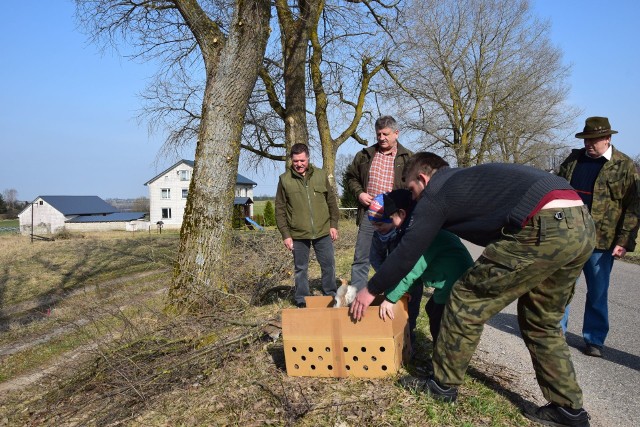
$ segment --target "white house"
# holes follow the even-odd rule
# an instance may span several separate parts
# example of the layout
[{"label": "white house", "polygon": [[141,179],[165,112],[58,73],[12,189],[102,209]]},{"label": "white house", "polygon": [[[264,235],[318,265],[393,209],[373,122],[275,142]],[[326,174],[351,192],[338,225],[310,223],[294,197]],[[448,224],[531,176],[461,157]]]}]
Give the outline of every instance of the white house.
[{"label": "white house", "polygon": [[57,232],[64,229],[72,231],[128,230],[145,229],[149,226],[147,221],[141,221],[145,214],[144,212],[121,212],[97,196],[39,196],[18,214],[21,234],[31,234],[33,225],[33,234],[48,234]]},{"label": "white house", "polygon": [[[163,227],[174,228],[179,228],[182,223],[194,162],[183,159],[145,183],[149,189],[150,213],[150,224],[155,224],[162,220]],[[253,188],[258,184],[238,173],[237,178],[234,204],[244,206],[246,216],[253,216]]]}]

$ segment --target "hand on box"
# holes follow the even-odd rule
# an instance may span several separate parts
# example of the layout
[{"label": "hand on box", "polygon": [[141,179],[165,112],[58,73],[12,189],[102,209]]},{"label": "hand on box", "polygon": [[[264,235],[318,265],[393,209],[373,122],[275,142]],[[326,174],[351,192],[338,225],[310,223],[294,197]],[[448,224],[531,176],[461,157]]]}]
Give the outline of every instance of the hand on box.
[{"label": "hand on box", "polygon": [[379,314],[382,320],[385,321],[387,317],[392,320],[394,319],[394,315],[393,311],[394,303],[391,302],[385,299],[380,306],[379,310]]},{"label": "hand on box", "polygon": [[357,321],[361,320],[367,307],[374,301],[375,295],[371,294],[366,287],[357,293],[356,297],[352,304],[350,309],[350,313],[353,319]]}]

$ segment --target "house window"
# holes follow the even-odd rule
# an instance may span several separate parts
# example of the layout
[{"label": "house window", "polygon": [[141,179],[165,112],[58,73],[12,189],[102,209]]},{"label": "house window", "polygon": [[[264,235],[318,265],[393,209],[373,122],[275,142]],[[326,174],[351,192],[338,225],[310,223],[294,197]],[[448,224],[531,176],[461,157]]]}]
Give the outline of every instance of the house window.
[{"label": "house window", "polygon": [[188,191],[188,189],[182,189],[182,199],[187,199]]},{"label": "house window", "polygon": [[170,189],[166,188],[162,188],[161,191],[161,198],[164,199],[170,199],[171,197],[170,193]]},{"label": "house window", "polygon": [[179,170],[178,173],[180,182],[181,181],[189,181],[190,177],[190,171],[188,170]]},{"label": "house window", "polygon": [[171,219],[171,208],[162,208],[162,219]]}]

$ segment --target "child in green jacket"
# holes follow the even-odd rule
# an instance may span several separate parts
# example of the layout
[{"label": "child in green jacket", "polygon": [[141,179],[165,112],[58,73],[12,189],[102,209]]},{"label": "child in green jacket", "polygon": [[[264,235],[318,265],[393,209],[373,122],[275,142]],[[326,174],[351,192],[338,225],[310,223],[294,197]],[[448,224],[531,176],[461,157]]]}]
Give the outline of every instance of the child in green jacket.
[{"label": "child in green jacket", "polygon": [[[405,293],[409,293],[415,301],[410,301],[410,305],[417,305],[417,310],[409,308],[409,320],[412,336],[419,310],[422,287],[426,286],[436,288],[425,307],[429,320],[433,344],[437,341],[442,315],[453,285],[466,270],[473,265],[473,260],[469,252],[457,236],[441,229],[432,244],[422,255],[410,273],[395,286],[385,292],[385,301],[380,305],[379,314],[383,320],[387,317],[393,319],[393,306]],[[372,242],[370,261],[374,269],[378,269],[386,257],[399,243],[406,229],[411,224],[411,214],[415,204],[411,198],[411,193],[407,190],[401,189],[386,193],[375,198],[369,209],[369,218],[375,230]],[[419,296],[415,290],[419,288]]]}]

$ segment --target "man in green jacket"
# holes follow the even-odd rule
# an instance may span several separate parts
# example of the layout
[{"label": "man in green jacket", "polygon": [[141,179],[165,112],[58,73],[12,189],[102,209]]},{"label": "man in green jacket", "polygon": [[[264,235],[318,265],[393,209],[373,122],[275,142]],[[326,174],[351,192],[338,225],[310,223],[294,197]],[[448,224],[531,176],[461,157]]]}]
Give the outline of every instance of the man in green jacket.
[{"label": "man in green jacket", "polygon": [[309,163],[309,151],[307,145],[298,143],[293,145],[290,154],[293,165],[279,177],[275,205],[277,226],[282,236],[285,247],[293,252],[295,272],[295,303],[300,308],[306,307],[304,296],[309,296],[308,269],[310,247],[313,246],[316,256],[321,268],[323,294],[334,296],[336,292],[334,248],[333,243],[338,237],[338,226],[339,212],[336,198],[325,172]]},{"label": "man in green jacket", "polygon": [[[639,195],[640,189],[640,180],[632,160],[611,145],[611,135],[618,132],[611,129],[608,118],[604,117],[588,117],[583,132],[576,134],[576,138],[583,139],[585,148],[573,150],[560,167],[559,176],[565,177],[577,191],[590,212],[596,227],[596,244],[595,249],[583,269],[587,287],[587,293],[583,326],[583,337],[586,345],[584,351],[589,356],[602,357],[602,350],[609,328],[607,295],[614,259],[623,258],[626,253],[634,250],[639,225],[640,207]],[[566,333],[569,311],[568,305],[561,323],[562,327]]]}]

